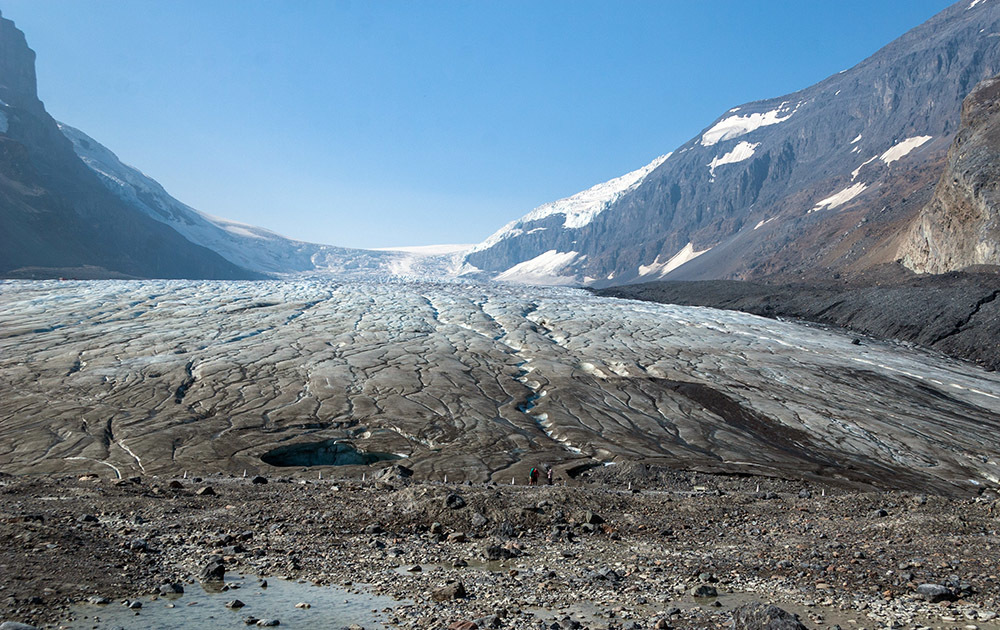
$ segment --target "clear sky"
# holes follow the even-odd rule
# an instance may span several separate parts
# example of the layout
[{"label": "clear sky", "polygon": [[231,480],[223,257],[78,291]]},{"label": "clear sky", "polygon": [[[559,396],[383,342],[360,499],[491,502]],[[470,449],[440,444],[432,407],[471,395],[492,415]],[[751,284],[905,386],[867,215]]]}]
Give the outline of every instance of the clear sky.
[{"label": "clear sky", "polygon": [[734,105],[795,91],[851,66],[950,4],[945,0],[465,0],[141,0],[0,0],[0,10],[23,30],[36,53],[40,96],[54,118],[79,128],[158,181],[176,198],[204,212],[273,229],[292,238],[345,246],[372,247],[476,242],[537,206],[640,167],[685,142]]}]

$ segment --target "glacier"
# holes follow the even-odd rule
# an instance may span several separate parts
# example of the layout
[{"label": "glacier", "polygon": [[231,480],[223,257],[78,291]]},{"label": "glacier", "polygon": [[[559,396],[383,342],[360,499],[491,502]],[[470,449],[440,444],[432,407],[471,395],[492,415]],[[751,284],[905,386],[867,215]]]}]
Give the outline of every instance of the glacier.
[{"label": "glacier", "polygon": [[21,473],[117,471],[117,475],[267,471],[261,456],[276,446],[339,439],[365,451],[402,454],[419,475],[481,481],[510,479],[510,469],[525,460],[580,464],[641,461],[694,470],[814,479],[860,487],[939,489],[950,492],[1000,478],[1000,450],[994,437],[1000,428],[1000,375],[909,347],[869,340],[860,343],[838,332],[734,312],[600,298],[582,290],[461,282],[342,282],[312,277],[293,281],[235,282],[145,281],[0,282],[0,376],[6,393],[0,403],[0,471]]}]

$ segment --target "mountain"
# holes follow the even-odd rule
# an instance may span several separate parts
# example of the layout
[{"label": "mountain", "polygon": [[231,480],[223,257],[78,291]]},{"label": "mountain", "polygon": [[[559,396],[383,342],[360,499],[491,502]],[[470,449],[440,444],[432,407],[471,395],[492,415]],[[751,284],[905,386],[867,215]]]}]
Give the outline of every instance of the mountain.
[{"label": "mountain", "polygon": [[273,275],[321,274],[341,277],[367,277],[400,276],[428,277],[453,275],[460,261],[462,251],[417,248],[409,250],[363,250],[310,243],[287,238],[269,230],[205,214],[175,199],[156,181],[135,168],[123,163],[112,151],[81,131],[59,122],[59,129],[70,142],[77,156],[96,175],[107,191],[143,215],[172,229],[191,242],[214,251],[231,263],[258,273]]},{"label": "mountain", "polygon": [[948,153],[946,167],[938,183],[933,199],[923,210],[900,250],[900,256],[907,267],[919,272],[942,273],[979,265],[1000,263],[1000,122],[1000,76],[982,82],[965,100],[962,109],[962,127]]},{"label": "mountain", "polygon": [[79,159],[37,96],[34,56],[22,33],[11,21],[0,17],[0,226],[0,277],[51,277],[55,276],[250,279],[262,276],[229,261],[209,249],[190,242],[170,228],[138,212],[108,191]]},{"label": "mountain", "polygon": [[[597,286],[662,279],[752,278],[779,273],[821,277],[895,261],[904,237],[923,206],[930,201],[950,143],[958,131],[961,102],[978,82],[1000,73],[1000,3],[996,0],[962,0],[895,40],[864,61],[797,93],[731,108],[691,140],[634,177],[624,176],[625,187],[607,183],[565,200],[536,209],[469,252],[465,261],[486,277],[552,284],[584,284]],[[588,211],[575,211],[576,200],[600,189]]]}]

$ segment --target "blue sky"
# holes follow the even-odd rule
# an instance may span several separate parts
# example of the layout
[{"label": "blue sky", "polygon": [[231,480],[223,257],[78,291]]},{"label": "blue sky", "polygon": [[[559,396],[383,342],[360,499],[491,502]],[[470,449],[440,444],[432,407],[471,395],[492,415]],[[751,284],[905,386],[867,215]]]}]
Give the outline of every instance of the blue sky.
[{"label": "blue sky", "polygon": [[639,167],[685,142],[734,105],[795,91],[852,66],[951,3],[941,0],[661,0],[403,1],[249,0],[0,0],[3,16],[14,20],[36,52],[40,96],[54,118],[79,128],[158,181],[175,197],[204,212],[269,228],[295,238],[344,246],[373,247],[476,242],[535,207]]}]

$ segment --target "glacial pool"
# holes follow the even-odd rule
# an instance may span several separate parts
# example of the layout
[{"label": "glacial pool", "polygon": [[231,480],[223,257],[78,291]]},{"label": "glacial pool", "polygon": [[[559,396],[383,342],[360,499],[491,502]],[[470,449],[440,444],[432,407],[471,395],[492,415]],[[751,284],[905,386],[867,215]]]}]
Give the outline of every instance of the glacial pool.
[{"label": "glacial pool", "polygon": [[[141,609],[133,610],[120,600],[103,605],[84,603],[72,608],[72,618],[59,625],[70,630],[161,630],[247,627],[244,620],[248,617],[267,620],[279,620],[280,628],[322,630],[338,630],[355,623],[369,630],[386,628],[384,620],[391,615],[391,610],[405,604],[391,598],[335,586],[318,586],[308,582],[298,582],[268,577],[264,588],[256,577],[232,577],[225,580],[226,590],[205,588],[197,582],[184,585],[185,594],[165,597],[147,596],[133,600],[141,602]],[[239,599],[245,606],[235,609],[226,608],[226,603]],[[302,603],[309,604],[308,608],[295,607]]]}]

